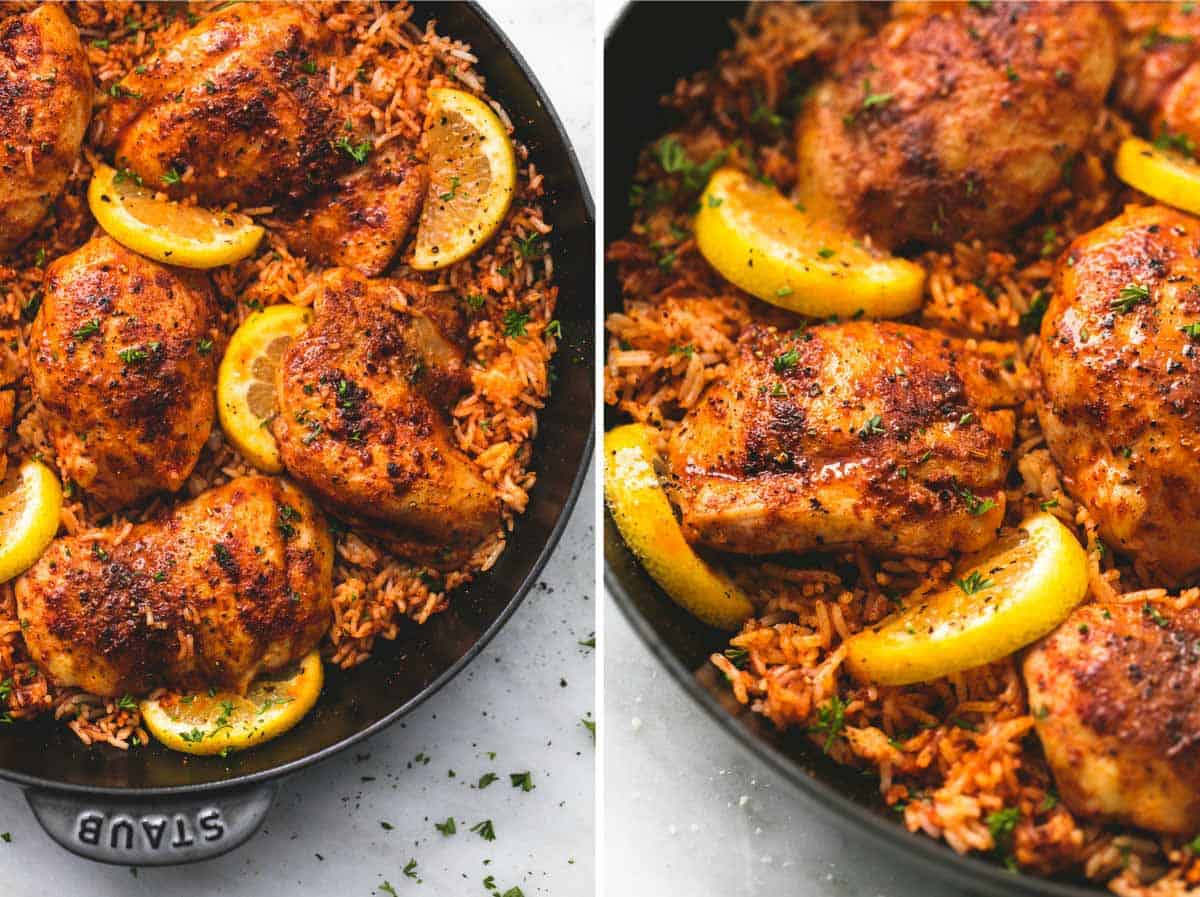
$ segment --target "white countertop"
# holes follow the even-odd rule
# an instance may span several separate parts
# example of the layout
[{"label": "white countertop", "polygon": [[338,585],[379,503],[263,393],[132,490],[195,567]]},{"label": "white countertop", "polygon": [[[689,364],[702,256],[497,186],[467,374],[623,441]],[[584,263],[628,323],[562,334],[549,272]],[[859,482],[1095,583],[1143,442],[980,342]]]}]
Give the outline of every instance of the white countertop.
[{"label": "white countertop", "polygon": [[[0,783],[0,832],[11,832],[11,841],[0,839],[0,892],[7,897],[41,897],[48,894],[174,897],[273,897],[284,894],[370,897],[386,878],[399,895],[487,895],[482,880],[491,874],[500,894],[517,885],[525,895],[591,895],[593,876],[593,738],[578,720],[594,711],[593,651],[578,644],[593,634],[595,613],[593,523],[594,477],[589,479],[559,546],[540,581],[504,629],[466,671],[399,724],[332,759],[283,782],[262,830],[247,844],[224,857],[186,867],[132,870],[92,863],[67,854],[40,831],[18,787]],[[590,180],[595,166],[593,115],[593,12],[586,0],[486,0],[485,5],[533,68],[564,122]],[[535,788],[528,793],[511,786],[508,773],[531,771]],[[497,837],[489,843],[466,829],[490,817]],[[457,835],[443,836],[433,826],[451,815],[458,821]],[[475,785],[489,771],[500,777],[483,791]],[[418,880],[402,873],[409,859],[416,859]],[[431,760],[413,763],[419,753]]]}]

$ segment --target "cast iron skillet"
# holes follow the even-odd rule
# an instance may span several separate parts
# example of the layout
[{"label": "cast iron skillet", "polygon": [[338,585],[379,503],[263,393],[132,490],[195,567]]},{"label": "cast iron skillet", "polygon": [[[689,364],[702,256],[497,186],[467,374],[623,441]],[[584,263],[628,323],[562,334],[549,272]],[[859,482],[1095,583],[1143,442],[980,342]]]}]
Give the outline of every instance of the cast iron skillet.
[{"label": "cast iron skillet", "polygon": [[105,747],[85,748],[66,727],[49,720],[9,727],[0,736],[0,776],[23,785],[38,820],[53,838],[70,850],[93,859],[129,865],[166,865],[211,857],[238,845],[254,833],[269,807],[279,778],[326,758],[400,718],[457,674],[504,624],[535,581],[557,541],[578,494],[591,455],[594,393],[594,223],[591,197],[564,129],[531,70],[492,20],[476,3],[417,3],[418,24],[435,17],[441,31],[471,43],[492,95],[502,101],[548,183],[547,220],[554,226],[553,245],[563,337],[555,362],[557,377],[549,403],[541,414],[534,462],[539,476],[526,513],[518,520],[508,547],[493,570],[453,595],[449,609],[420,627],[410,625],[397,643],[381,642],[370,661],[346,673],[330,669],[318,706],[289,734],[243,755],[220,758],[185,757],[154,746],[124,752]]},{"label": "cast iron skillet", "polygon": [[[876,780],[831,762],[802,735],[782,735],[733,700],[724,681],[707,660],[710,654],[727,646],[725,634],[709,628],[676,606],[641,568],[623,542],[609,514],[604,515],[605,580],[607,588],[642,639],[691,696],[730,733],[795,787],[803,799],[826,819],[861,840],[864,851],[879,846],[904,863],[911,863],[975,894],[1095,897],[1100,892],[1093,886],[1012,874],[996,863],[957,854],[926,836],[909,833],[879,799]],[[630,222],[629,189],[640,149],[672,126],[672,117],[658,105],[658,97],[669,92],[678,78],[713,65],[719,50],[732,46],[735,38],[728,22],[744,15],[746,3],[634,3],[627,5],[605,39],[605,117],[604,178],[605,245],[625,235]],[[605,280],[605,313],[622,307],[614,266],[608,265]],[[662,35],[678,32],[686,20],[686,40],[662,40]],[[609,408],[605,408],[605,430],[622,422]]]}]

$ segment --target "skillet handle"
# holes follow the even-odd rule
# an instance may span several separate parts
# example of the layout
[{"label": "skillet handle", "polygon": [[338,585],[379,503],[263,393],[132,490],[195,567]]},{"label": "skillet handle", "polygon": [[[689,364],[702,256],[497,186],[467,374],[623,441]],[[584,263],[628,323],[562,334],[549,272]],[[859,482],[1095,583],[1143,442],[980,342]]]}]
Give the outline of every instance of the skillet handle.
[{"label": "skillet handle", "polygon": [[186,863],[216,857],[242,844],[259,828],[274,799],[276,787],[273,781],[235,790],[144,798],[83,794],[29,788],[25,795],[41,827],[60,845],[78,855],[95,861],[130,866],[162,866]]}]

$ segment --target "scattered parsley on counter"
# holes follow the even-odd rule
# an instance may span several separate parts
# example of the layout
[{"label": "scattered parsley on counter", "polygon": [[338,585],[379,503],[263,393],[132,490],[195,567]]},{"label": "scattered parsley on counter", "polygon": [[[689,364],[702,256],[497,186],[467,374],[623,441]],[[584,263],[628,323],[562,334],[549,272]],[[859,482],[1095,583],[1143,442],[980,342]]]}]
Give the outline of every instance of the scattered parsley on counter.
[{"label": "scattered parsley on counter", "polygon": [[478,781],[477,786],[479,789],[483,789],[487,787],[498,779],[498,776],[494,773],[490,772],[483,775]]},{"label": "scattered parsley on counter", "polygon": [[435,828],[445,836],[448,836],[456,834],[457,830],[455,821],[453,817],[448,817],[443,823],[435,823]]},{"label": "scattered parsley on counter", "polygon": [[519,787],[522,791],[527,792],[531,791],[536,787],[532,782],[531,772],[527,771],[519,773],[510,773],[509,777],[513,788]]},{"label": "scattered parsley on counter", "polygon": [[471,827],[470,831],[477,834],[486,841],[494,841],[496,837],[492,820],[488,819],[482,821]]}]

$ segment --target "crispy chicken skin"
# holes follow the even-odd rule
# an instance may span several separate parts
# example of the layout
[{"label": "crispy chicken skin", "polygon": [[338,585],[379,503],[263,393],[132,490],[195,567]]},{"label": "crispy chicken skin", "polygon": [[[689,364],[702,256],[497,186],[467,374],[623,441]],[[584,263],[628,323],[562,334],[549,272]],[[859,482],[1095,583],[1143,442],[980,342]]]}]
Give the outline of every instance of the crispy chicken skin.
[{"label": "crispy chicken skin", "polygon": [[1127,35],[1114,95],[1117,106],[1144,123],[1154,137],[1166,134],[1200,143],[1200,46],[1200,15],[1178,3],[1130,3],[1116,4]]},{"label": "crispy chicken skin", "polygon": [[1112,221],[1078,238],[1057,262],[1052,296],[1042,324],[1040,348],[1033,366],[1042,381],[1036,409],[1050,450],[1063,472],[1068,492],[1088,508],[1107,544],[1135,555],[1149,569],[1173,583],[1192,579],[1200,569],[1200,341],[1182,329],[1200,321],[1200,220],[1161,206],[1131,207]]},{"label": "crispy chicken skin", "polygon": [[90,67],[77,30],[60,6],[46,3],[27,14],[11,16],[0,22],[0,254],[8,253],[30,235],[57,201],[78,158],[92,110],[93,88]]},{"label": "crispy chicken skin", "polygon": [[885,553],[931,557],[982,548],[994,538],[1006,504],[1003,490],[1014,434],[1014,412],[1000,407],[1017,401],[1002,384],[1000,347],[970,350],[960,341],[912,326],[891,323],[855,322],[816,326],[792,334],[754,325],[744,333],[728,378],[713,385],[673,433],[669,448],[670,469],[687,539],[726,551],[754,554],[832,549],[860,543]]},{"label": "crispy chicken skin", "polygon": [[214,386],[219,347],[202,341],[217,341],[217,304],[206,274],[160,265],[130,251],[104,235],[52,263],[46,270],[45,296],[31,330],[29,352],[30,382],[44,409],[48,430],[64,479],[74,481],[104,509],[113,511],[160,491],[175,491],[187,480],[210,433],[215,409]]},{"label": "crispy chicken skin", "polygon": [[325,265],[350,267],[367,276],[382,274],[396,255],[420,212],[428,182],[427,168],[401,143],[394,141],[371,155],[366,164],[339,178],[330,190],[316,197],[312,205],[283,217],[275,227],[293,251],[305,255],[311,261]]},{"label": "crispy chicken skin", "polygon": [[344,120],[337,116],[325,79],[310,73],[322,34],[316,16],[298,5],[239,4],[209,16],[148,62],[144,73],[132,72],[120,81],[103,114],[102,140],[119,167],[128,167],[157,187],[167,187],[163,175],[191,172],[191,178],[170,188],[174,194],[195,193],[203,202],[258,205],[283,197],[297,198],[311,191],[311,185],[327,183],[346,158],[334,146]]},{"label": "crispy chicken skin", "polygon": [[314,304],[315,323],[287,348],[279,366],[277,389],[279,413],[272,424],[284,464],[290,474],[336,516],[372,532],[401,555],[434,566],[460,567],[480,541],[500,528],[498,498],[475,464],[455,445],[446,411],[468,383],[461,350],[445,335],[456,328],[444,301],[426,295],[422,285],[408,281],[367,279],[347,269],[332,269],[323,274],[323,290]]},{"label": "crispy chicken skin", "polygon": [[284,667],[314,648],[331,621],[333,544],[323,515],[299,489],[278,477],[241,477],[179,505],[157,519],[137,525],[119,544],[67,536],[55,540],[35,565],[16,582],[15,591],[26,644],[32,656],[59,686],[78,686],[98,695],[139,694],[160,686],[225,688],[243,692],[255,675]]},{"label": "crispy chicken skin", "polygon": [[1057,630],[1030,650],[1024,660],[1024,676],[1036,728],[1063,800],[1075,814],[1190,838],[1200,827],[1200,705],[1195,699],[1200,686],[1200,611],[1126,604],[1090,605],[1077,609]]},{"label": "crispy chicken skin", "polygon": [[905,15],[890,22],[877,34],[860,42],[834,64],[830,77],[815,89],[797,123],[799,194],[810,210],[892,247],[912,240],[947,246],[966,238],[1003,235],[1036,210],[1043,197],[1059,183],[1063,166],[1083,145],[1094,124],[1117,64],[1117,33],[1105,10],[1090,3],[1001,3],[959,5],[926,15]]}]

